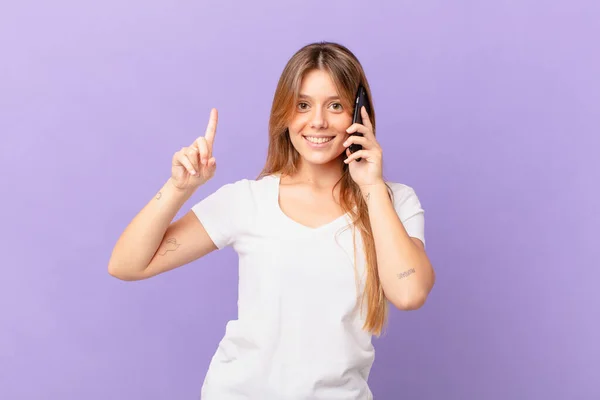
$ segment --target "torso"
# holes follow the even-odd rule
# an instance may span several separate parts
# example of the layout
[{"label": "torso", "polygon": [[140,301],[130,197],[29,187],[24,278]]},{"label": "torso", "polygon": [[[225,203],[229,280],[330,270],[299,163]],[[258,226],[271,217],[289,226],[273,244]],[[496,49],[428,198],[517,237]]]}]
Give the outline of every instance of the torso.
[{"label": "torso", "polygon": [[[342,400],[373,400],[367,381],[375,355],[370,333],[364,330],[366,316],[359,307],[366,280],[366,259],[361,235],[352,224],[350,216],[342,212],[337,195],[329,190],[307,190],[315,185],[292,184],[275,174],[259,180],[240,180],[198,203],[194,208],[214,241],[222,248],[230,244],[239,256],[238,318],[228,322],[225,333],[212,359],[203,385],[201,399],[206,400],[284,399]],[[394,191],[396,212],[408,220],[422,209],[410,186],[390,182]],[[423,237],[422,223],[417,220],[406,225],[412,236]]]},{"label": "torso", "polygon": [[244,229],[232,246],[239,256],[239,282],[238,319],[229,322],[224,336],[213,358],[202,389],[202,400],[220,400],[304,398],[328,400],[363,400],[372,399],[367,380],[374,357],[371,334],[363,330],[365,315],[360,315],[357,300],[364,284],[364,260],[360,238],[357,239],[358,252],[353,251],[352,229],[346,229],[349,222],[329,189],[311,192],[308,185],[281,183],[278,177],[270,176],[261,181],[252,182],[252,195],[242,203],[251,206],[240,214],[247,218]]}]

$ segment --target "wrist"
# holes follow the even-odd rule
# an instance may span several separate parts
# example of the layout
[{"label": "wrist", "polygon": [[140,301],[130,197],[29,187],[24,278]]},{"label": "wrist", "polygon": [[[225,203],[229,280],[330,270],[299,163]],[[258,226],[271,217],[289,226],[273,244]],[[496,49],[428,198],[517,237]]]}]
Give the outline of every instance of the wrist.
[{"label": "wrist", "polygon": [[178,197],[189,198],[195,191],[198,187],[186,187],[182,188],[176,185],[176,184],[172,177],[170,177],[162,189],[165,189],[172,193],[173,195]]},{"label": "wrist", "polygon": [[365,191],[370,190],[377,187],[382,186],[386,186],[385,180],[381,179],[371,183],[361,184],[358,185],[361,191]]}]

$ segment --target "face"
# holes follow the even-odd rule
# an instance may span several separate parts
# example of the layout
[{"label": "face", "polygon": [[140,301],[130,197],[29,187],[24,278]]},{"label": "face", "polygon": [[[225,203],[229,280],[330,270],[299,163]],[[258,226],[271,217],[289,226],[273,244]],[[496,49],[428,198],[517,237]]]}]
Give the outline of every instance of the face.
[{"label": "face", "polygon": [[314,70],[307,73],[301,82],[300,94],[294,115],[288,126],[290,137],[293,145],[305,162],[313,164],[325,164],[333,162],[339,162],[338,158],[345,150],[343,143],[348,136],[346,130],[352,123],[352,111],[343,108],[333,81],[328,72],[320,70]]}]

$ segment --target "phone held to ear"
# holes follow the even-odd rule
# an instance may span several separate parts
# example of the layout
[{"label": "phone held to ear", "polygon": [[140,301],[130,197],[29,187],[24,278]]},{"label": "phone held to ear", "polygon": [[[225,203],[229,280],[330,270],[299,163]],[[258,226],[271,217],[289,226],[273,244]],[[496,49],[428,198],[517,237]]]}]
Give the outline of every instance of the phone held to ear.
[{"label": "phone held to ear", "polygon": [[[365,88],[360,84],[356,94],[354,110],[352,124],[356,123],[363,124],[361,110],[364,105],[369,114],[369,107],[367,99],[367,94]],[[349,147],[350,152],[353,153],[362,149],[361,145],[356,144],[352,143]],[[359,132],[351,133],[351,137],[353,135],[363,136],[363,134]],[[355,160],[357,161],[361,161],[361,157]]]}]

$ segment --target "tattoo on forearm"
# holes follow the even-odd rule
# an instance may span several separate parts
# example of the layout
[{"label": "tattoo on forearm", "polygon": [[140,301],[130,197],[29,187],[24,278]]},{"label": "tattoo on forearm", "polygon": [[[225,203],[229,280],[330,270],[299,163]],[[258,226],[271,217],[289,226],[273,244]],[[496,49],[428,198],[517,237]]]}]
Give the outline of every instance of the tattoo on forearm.
[{"label": "tattoo on forearm", "polygon": [[166,240],[164,249],[160,249],[158,254],[162,256],[166,255],[168,252],[172,251],[176,251],[177,249],[180,245],[177,241],[176,238],[170,238]]},{"label": "tattoo on forearm", "polygon": [[162,197],[162,193],[160,190],[156,196],[156,200],[158,200]]},{"label": "tattoo on forearm", "polygon": [[398,279],[402,279],[414,273],[416,273],[415,272],[414,268],[413,268],[396,275],[400,278]]}]

